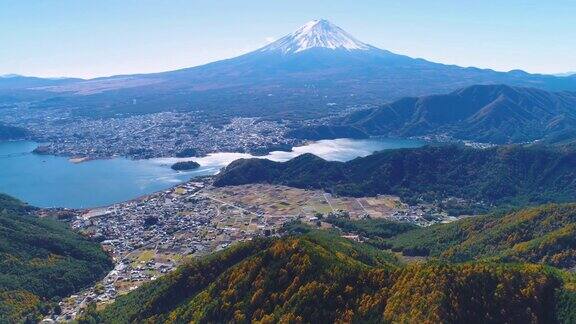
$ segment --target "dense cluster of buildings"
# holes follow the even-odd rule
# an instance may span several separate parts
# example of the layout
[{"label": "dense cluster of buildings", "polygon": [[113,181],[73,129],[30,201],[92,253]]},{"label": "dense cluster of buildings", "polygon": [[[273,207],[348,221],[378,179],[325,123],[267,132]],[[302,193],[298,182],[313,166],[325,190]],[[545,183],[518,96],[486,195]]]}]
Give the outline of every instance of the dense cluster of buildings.
[{"label": "dense cluster of buildings", "polygon": [[18,125],[30,131],[34,140],[42,144],[39,152],[46,154],[95,159],[119,156],[140,159],[159,157],[172,157],[191,149],[199,156],[215,152],[240,152],[259,153],[280,147],[292,147],[300,142],[284,137],[288,129],[284,122],[264,120],[257,118],[239,118],[211,120],[196,112],[165,112],[119,118],[115,117],[98,118],[77,116],[63,110],[28,113],[26,109],[21,109],[16,117],[9,112],[4,116],[0,116],[0,121],[13,125]]},{"label": "dense cluster of buildings", "polygon": [[180,264],[191,257],[201,256],[224,248],[237,241],[248,240],[257,235],[263,235],[272,233],[287,220],[268,222],[267,218],[253,209],[249,210],[214,198],[204,192],[204,188],[210,185],[210,179],[206,178],[192,181],[136,200],[88,211],[79,211],[70,221],[72,228],[101,242],[104,249],[110,253],[115,264],[114,269],[102,280],[92,287],[67,298],[60,303],[62,311],[54,320],[63,321],[72,319],[91,303],[110,303],[119,295],[129,292],[144,283],[153,280],[173,270]]}]

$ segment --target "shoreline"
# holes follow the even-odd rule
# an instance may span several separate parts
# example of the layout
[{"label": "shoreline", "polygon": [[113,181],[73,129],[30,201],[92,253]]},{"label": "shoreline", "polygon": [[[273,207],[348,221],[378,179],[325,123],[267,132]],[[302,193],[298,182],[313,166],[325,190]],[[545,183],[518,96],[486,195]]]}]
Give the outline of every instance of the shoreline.
[{"label": "shoreline", "polygon": [[190,182],[201,182],[205,183],[212,180],[213,175],[204,175],[206,176],[201,176],[189,179],[189,180],[176,184],[163,190],[159,190],[136,197],[126,200],[107,205],[94,207],[78,208],[71,208],[59,207],[45,208],[39,207],[45,209],[65,209],[78,211],[83,212],[89,212],[95,210],[103,209],[107,209],[113,207],[118,204],[125,204],[125,203],[141,201],[151,196],[170,190],[172,190],[177,187],[181,186]]},{"label": "shoreline", "polygon": [[[366,146],[356,144],[345,139],[314,141],[306,141],[305,145],[294,147],[290,153],[285,151],[277,151],[271,156],[253,156],[249,154],[237,154],[222,152],[210,154],[204,158],[195,157],[181,158],[170,157],[165,161],[158,158],[134,159],[117,156],[101,160],[124,159],[134,161],[152,161],[150,167],[152,171],[162,167],[163,171],[159,171],[160,176],[178,179],[180,181],[165,181],[162,177],[157,180],[152,178],[148,179],[145,185],[150,189],[161,188],[157,190],[132,190],[127,186],[129,192],[135,191],[136,195],[123,194],[119,195],[129,199],[90,199],[90,193],[83,193],[69,200],[73,202],[68,202],[63,199],[51,201],[46,201],[52,194],[39,198],[24,194],[12,194],[37,206],[41,206],[45,208],[63,208],[85,210],[104,208],[127,201],[141,199],[150,194],[170,188],[194,179],[215,174],[223,167],[235,160],[241,158],[267,158],[271,160],[286,161],[295,156],[309,152],[330,160],[347,160],[355,157],[368,155],[377,150],[396,148],[394,137],[390,143],[384,141],[382,145],[377,143],[383,137],[375,137],[373,141],[366,142]],[[64,162],[69,165],[99,160],[89,156],[78,155],[66,158],[60,155],[61,161],[57,161],[57,167],[66,169],[66,165],[60,165]],[[198,162],[201,166],[201,170],[180,171],[170,170],[170,165],[178,161],[191,161]],[[87,170],[102,169],[102,165],[99,163],[89,167],[78,168],[74,167],[70,168],[71,172],[80,176]],[[40,164],[36,170],[43,174],[54,164],[47,167]],[[31,148],[38,143],[30,142],[22,147],[30,154]],[[92,185],[80,180],[73,180],[84,186],[89,192]],[[136,170],[141,164],[145,171],[149,164],[143,162],[135,166]],[[410,145],[422,146],[421,141],[414,141],[417,143]],[[46,161],[50,156],[58,157],[58,155],[46,154]],[[125,168],[133,168],[128,164],[122,162]],[[92,189],[98,191],[104,191],[107,189],[97,188]],[[91,204],[97,200],[104,204]],[[42,159],[40,154],[31,153]],[[399,142],[399,147],[407,147]],[[112,181],[102,180],[104,184]],[[103,175],[111,174],[108,170]],[[156,184],[159,180],[163,185]],[[94,176],[91,170],[91,174],[85,176]],[[11,191],[6,188],[7,194]],[[73,188],[69,186],[65,190]]]},{"label": "shoreline", "polygon": [[72,163],[77,164],[92,160],[90,157],[72,157],[67,160]]},{"label": "shoreline", "polygon": [[[100,160],[107,160],[119,158],[135,161],[145,161],[157,159],[175,159],[179,161],[189,161],[204,158],[214,154],[226,153],[235,154],[247,154],[257,158],[269,155],[276,152],[284,153],[294,152],[295,149],[324,141],[347,140],[359,140],[359,139],[343,137],[342,138],[311,140],[300,140],[298,144],[292,146],[288,149],[287,147],[271,147],[260,152],[247,150],[225,151],[217,151],[200,154],[196,156],[179,157],[175,155],[169,156],[135,157],[115,154],[111,155],[98,155],[94,156],[69,154],[64,152],[53,152],[49,151],[44,143],[33,141],[35,140],[16,140],[11,142],[27,141],[38,145],[31,153],[42,156],[42,155],[60,157],[66,158],[70,162],[75,164]],[[408,140],[424,142],[432,142],[432,140],[426,138],[426,136],[416,137],[399,137],[378,135],[368,137],[366,140],[378,140],[382,139],[401,140]],[[444,141],[440,143],[458,142],[458,140]]]}]

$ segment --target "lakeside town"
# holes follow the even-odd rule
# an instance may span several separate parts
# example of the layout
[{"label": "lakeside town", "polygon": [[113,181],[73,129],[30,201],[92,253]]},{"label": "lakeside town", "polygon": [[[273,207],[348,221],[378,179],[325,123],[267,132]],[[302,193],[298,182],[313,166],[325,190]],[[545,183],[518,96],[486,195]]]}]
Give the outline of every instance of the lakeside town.
[{"label": "lakeside town", "polygon": [[396,196],[384,196],[357,198],[333,196],[318,190],[307,190],[275,185],[260,184],[218,188],[212,186],[212,177],[195,178],[169,189],[129,201],[102,208],[68,211],[68,222],[73,229],[99,242],[112,258],[115,268],[106,277],[91,287],[66,298],[60,302],[60,313],[46,317],[44,323],[73,321],[89,305],[94,303],[100,308],[114,301],[117,297],[130,292],[145,283],[154,280],[174,270],[180,264],[225,248],[237,242],[249,240],[257,236],[278,236],[283,225],[296,219],[312,226],[329,227],[333,225],[319,221],[318,215],[331,215],[356,219],[369,218],[382,218],[425,226],[440,222],[449,222],[455,219],[433,205],[422,205],[410,206],[403,203]]},{"label": "lakeside town", "polygon": [[199,156],[215,152],[245,152],[257,154],[263,154],[272,149],[290,148],[300,142],[284,137],[288,129],[283,121],[268,121],[255,118],[233,118],[224,124],[218,125],[205,121],[194,113],[183,113],[167,112],[118,118],[93,118],[64,115],[54,117],[52,112],[46,112],[49,116],[28,119],[24,116],[18,116],[17,120],[10,120],[8,116],[1,117],[5,121],[23,126],[31,132],[31,139],[41,144],[36,153],[82,158],[103,159],[118,156],[139,159],[180,156],[180,157]]},{"label": "lakeside town", "polygon": [[[102,280],[92,287],[67,298],[60,303],[61,313],[46,320],[61,321],[73,320],[90,302],[102,305],[111,302],[118,296],[132,291],[144,283],[153,280],[173,270],[180,264],[191,257],[198,257],[225,248],[235,242],[248,240],[255,236],[273,233],[278,227],[267,223],[265,216],[215,200],[201,191],[209,184],[210,179],[197,179],[167,190],[127,202],[107,207],[78,212],[70,222],[72,228],[100,242],[104,250],[110,254],[115,264],[114,269]],[[289,216],[280,220],[279,225],[293,219]]]},{"label": "lakeside town", "polygon": [[[291,131],[298,128],[334,124],[335,120],[352,112],[369,108],[369,105],[339,107],[331,116],[301,120],[266,119],[257,117],[249,117],[217,118],[200,111],[182,112],[163,112],[140,115],[94,117],[82,116],[68,108],[40,110],[24,106],[4,107],[0,122],[22,127],[29,132],[28,139],[40,144],[34,153],[69,157],[75,162],[116,157],[123,157],[133,159],[144,159],[164,157],[200,157],[212,153],[225,152],[248,153],[255,155],[264,155],[272,151],[284,151],[303,144],[307,140],[292,135]],[[430,143],[459,143],[469,147],[481,149],[494,147],[494,144],[460,140],[446,134],[440,133],[411,137]]]},{"label": "lakeside town", "polygon": [[118,156],[134,159],[143,159],[163,157],[199,157],[210,153],[225,152],[248,153],[255,155],[262,155],[275,150],[289,150],[293,147],[303,144],[304,140],[290,136],[290,131],[295,128],[316,125],[326,125],[350,112],[370,107],[365,105],[332,108],[333,114],[327,117],[298,120],[272,119],[257,117],[232,117],[216,116],[203,111],[174,112],[170,111],[137,115],[115,116],[83,116],[73,109],[63,108],[38,109],[22,104],[14,106],[4,106],[0,105],[3,113],[0,117],[0,122],[24,128],[29,132],[27,138],[41,144],[35,153],[62,156],[78,159],[105,159]]}]

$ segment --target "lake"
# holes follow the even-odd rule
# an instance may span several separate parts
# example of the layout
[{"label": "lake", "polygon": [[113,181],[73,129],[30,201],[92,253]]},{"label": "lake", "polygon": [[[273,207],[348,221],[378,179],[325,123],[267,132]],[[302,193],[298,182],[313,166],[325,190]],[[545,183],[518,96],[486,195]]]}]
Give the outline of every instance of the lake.
[{"label": "lake", "polygon": [[[133,160],[122,158],[89,161],[80,163],[72,163],[67,158],[47,155],[38,155],[31,153],[38,145],[33,142],[19,141],[17,142],[0,142],[0,192],[11,195],[36,206],[46,207],[88,208],[108,205],[128,200],[157,191],[163,190],[194,177],[215,174],[223,167],[236,159],[254,157],[248,154],[238,153],[214,153],[204,157],[183,159],[175,158],[162,158],[146,160]],[[285,161],[304,153],[313,153],[327,160],[344,161],[367,155],[379,150],[422,146],[423,142],[415,140],[391,139],[367,139],[361,140],[338,139],[319,141],[295,148],[290,152],[276,151],[258,158],[266,158],[276,161]],[[194,171],[178,172],[174,171],[169,167],[176,161],[194,160],[202,166]]]}]

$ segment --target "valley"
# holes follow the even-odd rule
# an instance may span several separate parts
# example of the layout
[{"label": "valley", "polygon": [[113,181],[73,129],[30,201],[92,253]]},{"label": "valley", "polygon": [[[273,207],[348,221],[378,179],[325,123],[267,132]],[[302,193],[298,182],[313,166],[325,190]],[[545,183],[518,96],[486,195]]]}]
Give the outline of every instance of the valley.
[{"label": "valley", "polygon": [[[207,11],[208,2],[140,3],[116,11],[124,2],[102,4],[90,1],[72,6],[67,2],[24,11],[51,18],[36,25],[12,20],[10,28],[0,28],[9,50],[0,52],[0,68],[17,69],[0,76],[0,323],[75,323],[80,324],[181,323],[576,323],[576,74],[550,72],[572,43],[561,20],[568,11],[534,10],[538,17],[500,5],[473,4],[458,13],[457,4],[376,4],[343,9],[343,4],[307,3],[280,11],[280,3],[221,3]],[[382,48],[366,43],[326,19],[314,19],[286,34],[276,35],[317,6],[339,18],[364,37],[379,41]],[[44,75],[83,71],[78,77],[38,77],[16,74],[29,69]],[[0,21],[11,21],[5,6],[0,4]],[[481,57],[486,69],[466,64]],[[572,71],[572,61],[566,60],[561,71]],[[514,56],[513,68],[503,63]]]},{"label": "valley", "polygon": [[345,215],[354,221],[368,218],[426,226],[437,223],[451,222],[457,219],[448,215],[435,205],[427,204],[408,206],[397,197],[387,196],[354,198],[348,197],[336,197],[317,190],[305,190],[273,185],[252,185],[224,188],[212,187],[213,178],[207,177],[190,181],[167,190],[133,200],[103,208],[70,211],[66,220],[74,230],[100,243],[105,251],[112,257],[115,267],[105,278],[91,287],[66,298],[60,303],[61,311],[54,319],[60,321],[73,319],[92,303],[102,307],[111,303],[118,297],[126,294],[146,283],[157,279],[193,259],[197,259],[227,248],[239,242],[247,241],[260,237],[279,237],[285,225],[292,222],[302,222],[314,227],[331,228],[330,223],[324,222],[324,217]]},{"label": "valley", "polygon": [[[485,149],[464,148],[440,146],[385,151],[347,162],[330,162],[305,154],[283,163],[257,159],[235,161],[219,175],[193,179],[163,191],[106,207],[83,210],[67,210],[65,220],[73,229],[91,240],[99,242],[114,262],[114,269],[101,280],[90,287],[65,298],[59,303],[59,313],[48,316],[45,320],[66,321],[87,316],[99,316],[94,311],[113,311],[119,305],[116,300],[124,301],[157,281],[162,281],[199,260],[208,260],[216,253],[227,253],[241,244],[268,238],[274,240],[284,240],[291,235],[312,230],[332,235],[359,244],[358,248],[365,249],[369,246],[388,251],[390,260],[404,264],[428,262],[437,258],[451,257],[455,252],[439,252],[460,248],[440,245],[427,240],[454,240],[458,244],[459,233],[452,239],[453,228],[477,227],[469,224],[500,216],[481,216],[491,205],[477,203],[480,199],[466,200],[456,191],[446,191],[449,195],[430,200],[406,195],[411,185],[403,181],[407,187],[376,193],[371,191],[351,193],[334,189],[323,178],[330,179],[339,167],[352,163],[368,177],[372,169],[363,166],[364,161],[406,153],[427,155],[428,166],[438,163],[429,158],[452,156],[451,161],[459,161],[457,155],[463,152],[466,159],[476,155],[490,157],[495,151],[508,150],[508,156],[513,162],[518,154],[524,158],[536,153],[536,159],[542,159],[538,152],[558,154],[547,158],[572,159],[570,154],[520,147]],[[530,255],[551,254],[535,262],[573,267],[571,242],[558,250],[539,245],[544,251],[532,252],[537,243],[520,240],[516,244],[528,247]],[[550,228],[549,238],[560,241],[567,236],[559,231],[572,231],[572,206],[564,212],[566,227],[561,229]],[[242,170],[241,182],[235,182],[238,176],[237,168],[251,162],[277,163],[259,171]],[[253,181],[248,175],[268,173],[270,179],[298,181],[310,178],[316,182],[295,182]],[[396,170],[403,170],[408,178],[422,172],[395,165]],[[282,169],[278,166],[297,164],[299,169]],[[459,181],[448,177],[445,189]],[[424,182],[418,181],[425,193],[431,193]],[[525,216],[521,213],[505,216],[512,219]],[[571,172],[573,165],[567,163],[565,172]],[[544,192],[551,192],[552,186],[548,184]],[[490,244],[479,242],[480,249]],[[513,254],[504,249],[503,256]],[[290,172],[296,172],[300,178],[293,176]],[[377,164],[385,165],[386,158]],[[351,172],[350,179],[358,178]],[[323,185],[314,188],[311,183]],[[481,235],[473,232],[470,237]],[[512,246],[512,252],[520,249]],[[380,188],[372,183],[371,188]],[[392,193],[401,193],[402,198]],[[301,161],[315,162],[310,164]]]}]

